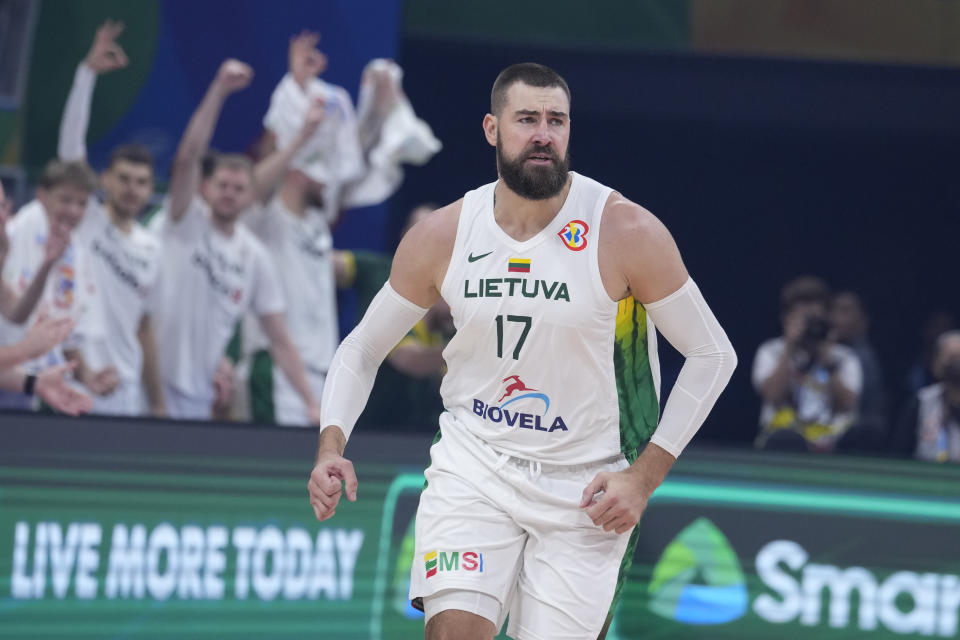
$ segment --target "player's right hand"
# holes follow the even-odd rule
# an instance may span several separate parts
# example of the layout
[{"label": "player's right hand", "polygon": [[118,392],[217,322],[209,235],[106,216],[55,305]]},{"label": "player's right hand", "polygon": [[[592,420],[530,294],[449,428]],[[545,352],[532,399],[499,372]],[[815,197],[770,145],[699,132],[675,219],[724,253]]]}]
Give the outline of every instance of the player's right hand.
[{"label": "player's right hand", "polygon": [[332,451],[322,451],[312,472],[308,484],[308,490],[310,501],[318,521],[326,520],[334,515],[342,493],[346,491],[347,497],[351,502],[356,501],[358,482],[352,463],[348,460]]}]

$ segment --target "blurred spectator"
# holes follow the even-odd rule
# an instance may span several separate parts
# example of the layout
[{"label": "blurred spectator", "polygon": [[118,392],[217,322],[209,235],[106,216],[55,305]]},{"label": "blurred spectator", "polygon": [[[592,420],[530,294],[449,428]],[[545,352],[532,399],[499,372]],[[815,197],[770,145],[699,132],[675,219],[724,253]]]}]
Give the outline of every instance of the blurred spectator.
[{"label": "blurred spectator", "polygon": [[396,191],[403,177],[401,163],[423,164],[442,147],[426,123],[416,117],[400,85],[402,70],[392,61],[381,59],[371,61],[364,70],[360,89],[359,120],[348,92],[341,87],[325,82],[319,77],[327,68],[328,58],[316,48],[319,38],[317,33],[304,32],[291,39],[289,51],[289,71],[273,92],[269,109],[264,118],[264,127],[274,135],[277,148],[287,147],[299,134],[310,109],[318,103],[323,106],[324,116],[320,126],[292,159],[292,168],[299,169],[323,188],[322,206],[328,220],[335,220],[341,210],[381,203]]},{"label": "blurred spectator", "polygon": [[935,345],[940,335],[957,327],[955,316],[950,311],[938,310],[930,314],[923,323],[921,338],[920,353],[915,361],[908,371],[905,380],[905,387],[910,398],[921,389],[935,383],[937,380],[933,372],[933,364],[935,353]]},{"label": "blurred spectator", "polygon": [[266,249],[247,228],[238,222],[241,213],[255,201],[253,166],[244,156],[219,155],[209,178],[201,179],[201,163],[227,96],[248,86],[253,76],[250,67],[234,59],[224,62],[186,128],[175,157],[166,212],[153,220],[165,243],[157,319],[161,372],[168,415],[179,418],[209,419],[215,399],[215,377],[234,326],[248,308],[255,312],[270,343],[274,359],[303,398],[311,424],[319,421],[319,407],[307,381],[302,363],[282,320],[285,309],[282,287]]},{"label": "blurred spectator", "polygon": [[[165,415],[153,327],[147,306],[159,276],[161,249],[159,240],[136,222],[137,217],[144,209],[153,193],[153,160],[148,150],[138,144],[114,148],[108,167],[101,177],[106,202],[90,197],[83,220],[73,234],[87,251],[105,326],[100,338],[85,344],[83,348],[85,359],[101,368],[110,367],[116,370],[119,383],[109,395],[94,396],[93,413],[130,416],[142,414],[144,406],[142,387],[145,392],[150,414]],[[61,122],[59,144],[60,160],[77,161],[86,159],[86,140],[93,94],[97,76],[127,66],[127,58],[116,40],[123,29],[122,23],[108,21],[97,30],[92,47],[77,69]]]},{"label": "blurred spectator", "polygon": [[[0,279],[0,315],[8,321],[17,324],[23,324],[33,310],[42,292],[48,270],[41,270],[22,296],[18,295],[16,291],[2,279]],[[7,231],[7,225],[10,219],[12,208],[10,199],[6,197],[2,181],[0,181],[0,273],[2,273],[6,258],[10,249],[10,241]]]},{"label": "blurred spectator", "polygon": [[830,307],[831,336],[837,343],[851,348],[859,360],[863,374],[863,383],[858,410],[858,423],[865,426],[869,425],[883,432],[886,426],[885,395],[882,371],[876,352],[869,339],[870,319],[859,296],[851,291],[843,291],[834,295]]},{"label": "blurred spectator", "polygon": [[[327,370],[339,341],[331,228],[344,208],[379,203],[391,195],[402,180],[401,162],[424,162],[440,147],[425,124],[416,119],[400,88],[400,67],[387,60],[374,61],[366,67],[361,85],[359,122],[347,91],[317,77],[326,69],[327,59],[317,48],[318,35],[305,31],[291,39],[288,53],[289,71],[275,90],[264,122],[280,149],[257,164],[257,183],[266,206],[251,209],[244,221],[266,245],[277,265],[288,302],[286,321],[292,338],[304,362],[313,393],[320,398]],[[237,374],[248,379],[250,415],[256,421],[295,425],[308,424],[304,407],[283,372],[273,368],[262,336],[248,317],[242,328],[242,359]],[[422,143],[425,134],[437,144]]]},{"label": "blurred spectator", "polygon": [[[331,144],[336,140],[334,126],[348,126],[343,122],[336,122],[343,116],[333,110],[329,118],[325,101],[317,97],[312,103],[307,103],[298,134],[283,147],[258,163],[256,170],[257,183],[262,205],[250,208],[243,221],[265,245],[276,265],[287,303],[285,319],[292,340],[303,362],[311,390],[316,398],[321,398],[326,373],[340,338],[337,322],[336,292],[332,258],[333,243],[330,227],[338,212],[336,207],[325,206],[326,185],[313,179],[300,168],[290,169],[294,157],[314,136],[320,127],[331,129]],[[305,426],[310,424],[304,403],[283,371],[273,367],[272,359],[265,351],[266,341],[253,323],[245,321],[242,335],[244,362],[238,371],[241,377],[250,377],[252,416],[256,421]],[[290,75],[297,77],[319,52],[314,49],[315,41],[308,33],[291,39],[289,54]]]},{"label": "blurred spectator", "polygon": [[[75,321],[75,331],[66,341],[43,356],[24,364],[24,368],[29,374],[61,364],[67,359],[75,362],[74,375],[95,394],[106,395],[117,385],[116,372],[109,368],[95,371],[84,362],[80,349],[85,343],[98,338],[103,326],[100,309],[95,300],[89,258],[83,245],[72,240],[71,234],[82,220],[90,196],[96,188],[96,177],[85,162],[71,162],[51,161],[44,170],[37,191],[37,200],[25,205],[6,227],[10,247],[3,268],[3,280],[16,294],[32,300],[39,299],[53,318],[70,317]],[[11,344],[21,341],[28,328],[0,321],[0,344]],[[0,396],[0,406],[27,408],[31,400],[21,394]]]},{"label": "blurred spectator", "polygon": [[763,401],[760,421],[761,431],[756,444],[762,448],[832,450],[838,439],[854,421],[863,380],[863,373],[856,355],[847,347],[835,343],[831,340],[827,311],[830,293],[826,284],[816,277],[802,277],[787,283],[781,293],[781,319],[783,335],[760,344],[754,360],[752,376],[753,384]]},{"label": "blurred spectator", "polygon": [[919,390],[903,412],[895,428],[891,442],[891,449],[898,454],[936,462],[960,462],[960,331],[954,330],[941,334],[935,342],[934,348],[933,369],[937,382]]},{"label": "blurred spectator", "polygon": [[[454,333],[453,323],[449,308],[441,299],[411,330],[387,357],[377,376],[374,389],[358,423],[376,428],[404,426],[413,430],[432,431],[443,408],[438,388],[445,368],[442,351]],[[392,258],[386,255],[369,252],[336,251],[335,258],[337,265],[338,287],[353,288],[357,298],[356,313],[358,318],[362,317],[373,298],[389,277]],[[434,211],[433,205],[420,205],[412,211],[403,232]]]}]

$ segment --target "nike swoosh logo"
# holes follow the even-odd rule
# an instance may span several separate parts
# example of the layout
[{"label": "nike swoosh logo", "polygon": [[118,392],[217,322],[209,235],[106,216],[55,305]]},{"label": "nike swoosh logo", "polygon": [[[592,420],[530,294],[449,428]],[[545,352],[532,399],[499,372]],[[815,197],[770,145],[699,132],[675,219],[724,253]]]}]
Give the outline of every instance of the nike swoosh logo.
[{"label": "nike swoosh logo", "polygon": [[471,251],[471,253],[468,257],[468,263],[472,263],[485,257],[488,256],[494,252],[492,251],[476,256],[474,256]]}]

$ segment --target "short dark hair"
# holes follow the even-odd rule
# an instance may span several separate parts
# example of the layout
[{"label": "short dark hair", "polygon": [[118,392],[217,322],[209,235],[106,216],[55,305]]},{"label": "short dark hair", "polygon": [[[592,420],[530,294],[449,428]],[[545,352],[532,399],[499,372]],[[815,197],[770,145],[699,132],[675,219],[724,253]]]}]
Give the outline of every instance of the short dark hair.
[{"label": "short dark hair", "polygon": [[519,63],[510,66],[500,72],[495,81],[491,93],[491,114],[498,115],[502,112],[507,100],[506,95],[510,87],[517,83],[522,83],[532,87],[545,88],[560,87],[565,93],[569,103],[571,99],[570,90],[565,80],[558,73],[546,66],[535,63]]},{"label": "short dark hair", "polygon": [[112,152],[110,158],[109,167],[111,168],[117,163],[121,161],[128,162],[132,164],[145,165],[153,172],[154,168],[154,160],[152,155],[146,146],[139,144],[129,144],[116,147]]},{"label": "short dark hair", "polygon": [[46,191],[62,185],[70,185],[91,193],[96,191],[98,184],[96,175],[85,161],[66,162],[54,159],[46,165],[40,178],[38,186]]},{"label": "short dark hair", "polygon": [[820,278],[813,276],[802,276],[788,282],[781,291],[781,312],[787,313],[798,304],[807,303],[820,303],[826,306],[830,299],[830,290],[827,284]]}]

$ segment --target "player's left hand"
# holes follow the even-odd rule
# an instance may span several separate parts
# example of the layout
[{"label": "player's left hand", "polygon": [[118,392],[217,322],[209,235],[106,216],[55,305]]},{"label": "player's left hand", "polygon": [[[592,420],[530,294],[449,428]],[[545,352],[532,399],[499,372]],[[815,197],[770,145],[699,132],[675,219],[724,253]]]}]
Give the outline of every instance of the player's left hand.
[{"label": "player's left hand", "polygon": [[[641,476],[643,471],[631,467],[617,472],[602,472],[596,475],[583,492],[580,507],[585,509],[594,524],[606,531],[615,531],[618,535],[627,532],[637,525],[652,493],[645,488],[647,484]],[[596,494],[601,491],[602,495],[595,500]]]}]

